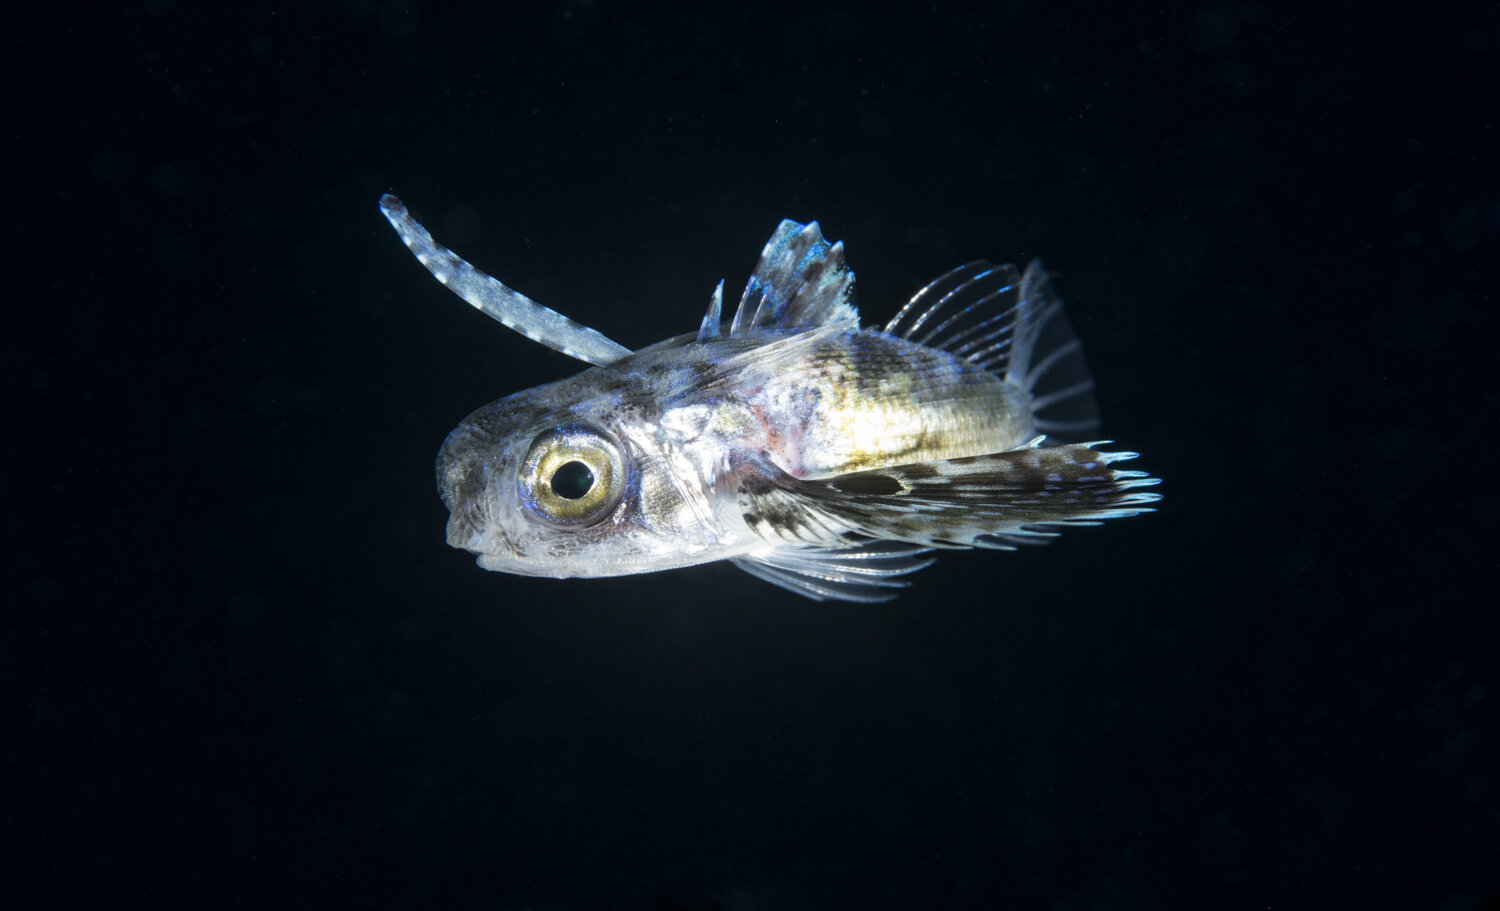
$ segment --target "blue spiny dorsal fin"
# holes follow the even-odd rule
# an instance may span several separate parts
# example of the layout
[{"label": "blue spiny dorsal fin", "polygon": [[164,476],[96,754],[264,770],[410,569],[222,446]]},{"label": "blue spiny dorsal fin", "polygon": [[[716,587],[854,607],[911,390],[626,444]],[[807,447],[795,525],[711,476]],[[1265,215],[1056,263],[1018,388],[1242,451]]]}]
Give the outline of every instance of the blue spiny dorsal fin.
[{"label": "blue spiny dorsal fin", "polygon": [[708,309],[700,325],[697,341],[701,342],[711,339],[715,339],[721,337],[721,320],[723,280],[721,279],[715,289]]},{"label": "blue spiny dorsal fin", "polygon": [[784,219],[764,248],[759,262],[748,283],[730,329],[731,336],[759,330],[802,328],[845,324],[851,332],[859,328],[859,314],[852,302],[854,275],[845,265],[842,242],[830,245],[825,241],[816,221],[805,225]]}]

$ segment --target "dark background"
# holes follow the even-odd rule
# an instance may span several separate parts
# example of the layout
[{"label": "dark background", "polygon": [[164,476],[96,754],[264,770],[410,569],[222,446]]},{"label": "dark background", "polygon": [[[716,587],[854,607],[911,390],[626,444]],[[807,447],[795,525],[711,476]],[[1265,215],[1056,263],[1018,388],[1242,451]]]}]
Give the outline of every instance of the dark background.
[{"label": "dark background", "polygon": [[[6,906],[338,904],[547,909],[1123,908],[1480,907],[1500,890],[1494,339],[1500,17],[1495,4],[1421,8],[1387,19],[1355,5],[1287,6],[1210,0],[1137,11],[1118,4],[926,4],[878,14],[862,7],[694,5],[659,14],[580,0],[515,12],[389,2],[264,6],[147,0],[43,12],[9,23],[3,363],[3,755]],[[484,573],[445,544],[431,461],[445,433],[474,407],[580,366],[488,321],[441,289],[403,249],[376,206],[397,191],[440,239],[526,293],[634,348],[695,327],[719,277],[733,300],[778,219],[816,220],[846,243],[867,322],[883,322],[921,282],[968,258],[1047,259],[1092,359],[1109,435],[1165,480],[1163,510],[1020,553],[947,555],[890,605],[813,604],[722,565],[614,580],[558,582]]]}]

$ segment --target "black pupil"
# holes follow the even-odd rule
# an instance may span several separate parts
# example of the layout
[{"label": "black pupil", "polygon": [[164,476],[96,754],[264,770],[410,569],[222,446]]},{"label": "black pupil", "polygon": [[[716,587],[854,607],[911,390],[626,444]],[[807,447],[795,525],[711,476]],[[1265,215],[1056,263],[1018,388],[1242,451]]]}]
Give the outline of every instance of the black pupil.
[{"label": "black pupil", "polygon": [[558,496],[571,500],[579,499],[586,495],[594,484],[594,478],[592,472],[586,465],[578,461],[570,461],[559,467],[551,478],[551,488]]}]

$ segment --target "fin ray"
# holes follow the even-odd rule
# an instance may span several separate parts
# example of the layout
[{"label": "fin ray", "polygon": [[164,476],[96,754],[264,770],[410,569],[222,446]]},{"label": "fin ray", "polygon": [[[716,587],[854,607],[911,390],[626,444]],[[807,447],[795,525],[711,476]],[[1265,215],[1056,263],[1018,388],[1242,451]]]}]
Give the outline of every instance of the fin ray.
[{"label": "fin ray", "polygon": [[1135,457],[1134,453],[1099,451],[1094,443],[1062,446],[1026,448],[996,454],[870,470],[816,480],[797,480],[764,463],[758,473],[747,473],[740,487],[741,510],[748,524],[765,540],[790,546],[835,547],[853,535],[936,548],[1012,547],[1019,542],[1043,540],[1068,525],[1088,525],[1147,512],[1160,495],[1136,490],[1159,482],[1141,472],[1110,469],[1112,463]]},{"label": "fin ray", "polygon": [[1025,389],[1032,396],[1036,425],[1060,442],[1076,441],[1079,435],[1095,432],[1099,424],[1099,410],[1093,390],[1094,384],[1082,347],[1040,261],[1032,260],[1022,277],[1012,343],[1007,350],[984,356],[983,365],[999,373],[1008,381]]},{"label": "fin ray", "polygon": [[784,219],[764,247],[761,257],[746,287],[731,325],[730,335],[739,335],[758,330],[780,329],[835,325],[854,331],[859,329],[859,315],[852,303],[854,275],[845,265],[842,242],[828,245],[816,221],[805,225]]},{"label": "fin ray", "polygon": [[885,332],[926,346],[939,348],[984,369],[1032,395],[1036,425],[1054,438],[1048,442],[1069,442],[1098,429],[1098,410],[1086,361],[1040,261],[1032,261],[1023,273],[1014,265],[995,266],[985,260],[975,260],[944,274],[920,289],[884,328]]},{"label": "fin ray", "polygon": [[909,587],[910,583],[900,577],[931,565],[935,558],[925,556],[931,549],[898,542],[874,541],[852,547],[830,548],[773,548],[766,553],[733,559],[733,563],[756,577],[815,600],[841,600],[872,603],[887,601],[896,597],[899,589]]},{"label": "fin ray", "polygon": [[597,365],[609,364],[631,353],[629,349],[611,340],[604,335],[534,301],[478,269],[435,241],[429,232],[411,216],[399,198],[386,193],[380,200],[381,210],[406,246],[439,282],[482,312],[527,337],[573,358]]},{"label": "fin ray", "polygon": [[721,279],[715,289],[708,309],[700,324],[697,341],[701,342],[721,337],[722,317],[721,318],[722,304],[723,280]]},{"label": "fin ray", "polygon": [[912,297],[882,329],[888,334],[908,339],[916,331],[960,289],[973,281],[975,276],[993,268],[988,260],[977,260],[956,267],[929,282],[915,293]]}]

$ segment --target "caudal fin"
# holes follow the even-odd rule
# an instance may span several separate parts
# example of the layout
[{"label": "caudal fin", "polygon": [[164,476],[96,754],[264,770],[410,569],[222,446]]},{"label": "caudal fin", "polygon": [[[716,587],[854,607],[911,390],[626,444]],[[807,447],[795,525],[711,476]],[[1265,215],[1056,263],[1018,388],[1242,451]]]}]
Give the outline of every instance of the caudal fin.
[{"label": "caudal fin", "polygon": [[1091,378],[1083,352],[1040,261],[1033,261],[1022,275],[1014,265],[995,266],[983,260],[958,267],[922,288],[884,328],[886,332],[927,346],[940,348],[983,368],[1029,393],[1032,398],[1037,429],[1048,435],[1048,443],[1075,442],[1089,437],[1099,426],[1099,415]]}]

